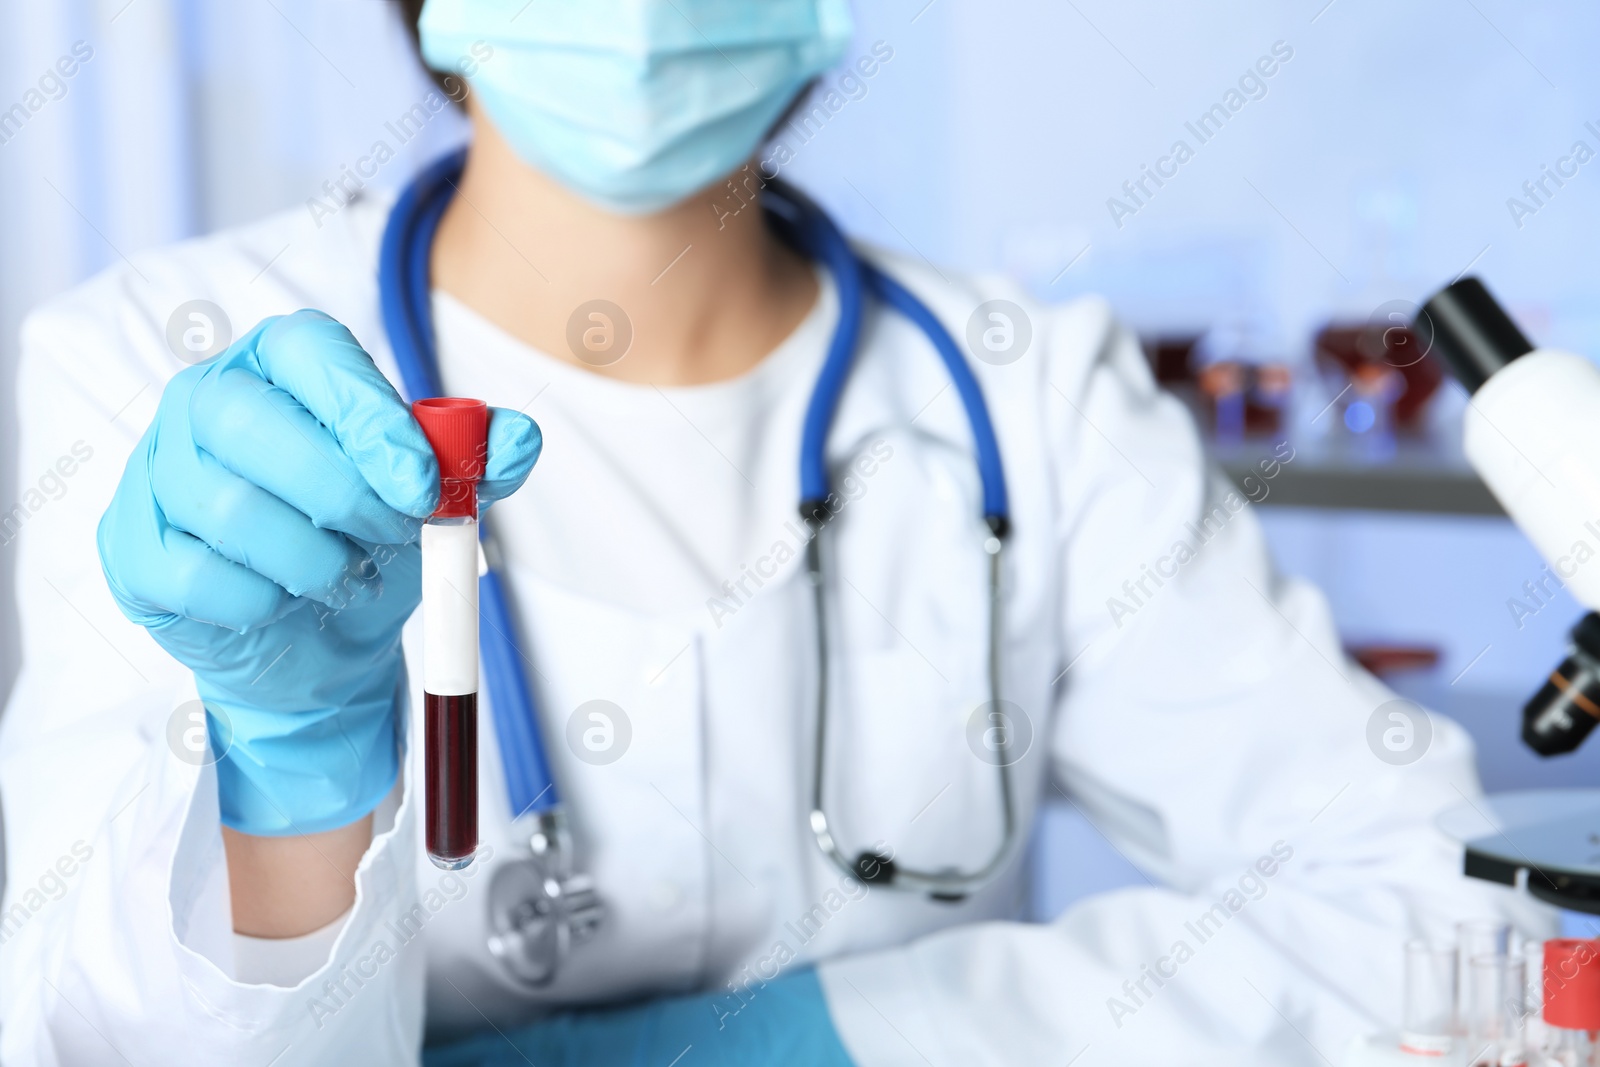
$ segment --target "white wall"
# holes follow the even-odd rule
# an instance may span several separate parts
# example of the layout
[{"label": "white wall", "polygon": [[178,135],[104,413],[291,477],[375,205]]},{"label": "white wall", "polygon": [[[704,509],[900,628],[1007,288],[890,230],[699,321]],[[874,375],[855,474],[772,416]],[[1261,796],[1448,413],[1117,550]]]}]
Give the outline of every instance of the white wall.
[{"label": "white wall", "polygon": [[[1311,0],[1301,3],[1082,0],[1001,4],[937,0],[912,22],[925,0],[861,5],[862,37],[892,42],[898,57],[795,165],[856,228],[893,245],[909,243],[940,262],[1012,271],[1052,298],[1088,289],[1110,292],[1125,315],[1144,327],[1204,325],[1222,314],[1265,318],[1291,347],[1331,311],[1363,317],[1385,299],[1419,295],[1475,262],[1479,271],[1551,340],[1600,351],[1600,326],[1586,265],[1600,217],[1600,161],[1587,166],[1519,229],[1505,203],[1580,138],[1599,153],[1600,79],[1590,48],[1600,31],[1600,7],[1572,2],[1526,5],[1507,0]],[[1184,129],[1280,39],[1295,53],[1209,143],[1202,145]],[[1196,156],[1118,229],[1105,202],[1182,136]],[[1091,252],[1053,286],[1048,283],[1087,244]]]}]

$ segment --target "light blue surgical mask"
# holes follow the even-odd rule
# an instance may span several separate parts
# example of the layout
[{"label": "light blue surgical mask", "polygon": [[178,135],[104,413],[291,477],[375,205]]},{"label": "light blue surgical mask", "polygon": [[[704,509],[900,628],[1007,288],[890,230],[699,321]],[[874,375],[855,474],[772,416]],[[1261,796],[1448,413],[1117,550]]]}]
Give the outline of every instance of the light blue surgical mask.
[{"label": "light blue surgical mask", "polygon": [[423,54],[435,69],[455,70],[466,55],[481,57],[471,82],[491,120],[519,157],[588,199],[618,213],[641,214],[661,210],[720,179],[750,157],[801,89],[842,57],[852,29],[846,0],[426,0],[419,25]]}]

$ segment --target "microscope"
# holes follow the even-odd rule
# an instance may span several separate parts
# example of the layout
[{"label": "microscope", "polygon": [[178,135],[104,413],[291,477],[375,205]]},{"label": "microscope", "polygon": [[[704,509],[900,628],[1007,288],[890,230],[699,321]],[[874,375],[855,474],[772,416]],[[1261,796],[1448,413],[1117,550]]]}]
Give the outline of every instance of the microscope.
[{"label": "microscope", "polygon": [[[1533,346],[1477,278],[1461,279],[1433,296],[1418,312],[1412,327],[1422,346],[1437,353],[1472,396],[1464,421],[1464,452],[1474,469],[1573,596],[1586,608],[1600,608],[1600,434],[1600,367],[1577,354]],[[1522,739],[1544,757],[1574,751],[1600,722],[1600,616],[1593,609],[1572,628],[1569,654],[1524,707]]]},{"label": "microscope", "polygon": [[[1472,395],[1462,425],[1465,456],[1504,509],[1536,547],[1558,579],[1589,612],[1573,627],[1569,652],[1523,709],[1522,737],[1541,757],[1573,752],[1600,721],[1600,524],[1600,446],[1590,443],[1600,419],[1600,367],[1571,352],[1534,348],[1479,280],[1465,277],[1437,293],[1418,311],[1411,328],[1423,352],[1434,351]],[[1458,945],[1443,947],[1418,939],[1406,944],[1401,1029],[1354,1039],[1345,1056],[1345,1067],[1406,1067],[1424,1061],[1446,1067],[1493,1064],[1590,1064],[1600,1062],[1600,957],[1590,939],[1546,941],[1538,958],[1540,1003],[1527,1005],[1524,966],[1531,957],[1512,951],[1511,926],[1497,921],[1458,925]],[[1438,817],[1439,828],[1464,843],[1464,874],[1517,887],[1557,907],[1600,915],[1600,789],[1546,789],[1486,796]]]}]

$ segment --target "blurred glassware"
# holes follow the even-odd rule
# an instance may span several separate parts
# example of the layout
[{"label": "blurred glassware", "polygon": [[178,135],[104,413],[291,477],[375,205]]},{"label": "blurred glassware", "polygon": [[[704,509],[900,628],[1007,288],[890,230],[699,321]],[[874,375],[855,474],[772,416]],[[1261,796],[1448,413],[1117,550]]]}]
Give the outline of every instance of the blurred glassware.
[{"label": "blurred glassware", "polygon": [[1246,429],[1246,403],[1247,369],[1244,364],[1229,360],[1211,363],[1203,368],[1199,375],[1200,394],[1208,401],[1206,411],[1211,415],[1211,430],[1215,439],[1233,441],[1243,437]]},{"label": "blurred glassware", "polygon": [[1236,441],[1248,436],[1279,435],[1285,431],[1294,378],[1288,365],[1279,358],[1280,348],[1263,326],[1251,323],[1219,323],[1197,337],[1157,339],[1146,346],[1159,382],[1188,399],[1201,422],[1218,441]]},{"label": "blurred glassware", "polygon": [[1330,324],[1317,333],[1313,346],[1315,364],[1329,381],[1330,391],[1339,397],[1341,421],[1352,434],[1418,433],[1423,427],[1426,406],[1444,380],[1444,373],[1435,360],[1426,358],[1428,345],[1407,327],[1378,321],[1360,324]]},{"label": "blurred glassware", "polygon": [[1472,960],[1483,956],[1501,957],[1509,955],[1511,932],[1510,924],[1499,919],[1479,918],[1458,923],[1456,927],[1458,959],[1458,972],[1464,982],[1469,972]]},{"label": "blurred glassware", "polygon": [[1524,960],[1524,992],[1526,1016],[1525,1031],[1525,1041],[1530,1053],[1530,1060],[1539,1067],[1543,1067],[1550,1062],[1545,1054],[1550,1040],[1550,1030],[1543,1018],[1544,996],[1543,986],[1544,960],[1543,942],[1536,939],[1525,939],[1515,946],[1515,953]]},{"label": "blurred glassware", "polygon": [[[1503,954],[1505,942],[1502,938],[1500,953],[1475,955],[1470,958],[1462,1004],[1462,1021],[1471,1067],[1527,1067],[1528,1056],[1524,1033],[1526,1015],[1525,998],[1526,988],[1524,959]],[[1464,939],[1461,946],[1464,950],[1470,939]]]},{"label": "blurred glassware", "polygon": [[1193,361],[1193,352],[1200,339],[1200,334],[1173,334],[1148,337],[1140,340],[1158,384],[1179,391],[1186,387],[1193,387],[1197,381]]},{"label": "blurred glassware", "polygon": [[1441,1056],[1451,1051],[1455,1044],[1458,959],[1456,946],[1437,947],[1422,938],[1408,942],[1405,947],[1404,997],[1400,1049],[1410,1054],[1426,1056]]}]

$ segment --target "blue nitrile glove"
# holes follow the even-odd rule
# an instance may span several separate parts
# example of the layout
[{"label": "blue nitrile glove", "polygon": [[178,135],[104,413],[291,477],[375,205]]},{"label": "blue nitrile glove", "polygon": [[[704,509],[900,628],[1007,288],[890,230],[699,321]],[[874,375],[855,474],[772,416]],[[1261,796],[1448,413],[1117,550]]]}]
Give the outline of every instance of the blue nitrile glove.
[{"label": "blue nitrile glove", "polygon": [[628,1007],[566,1013],[522,1028],[482,1034],[471,1039],[424,1050],[424,1067],[591,1067],[789,1067],[852,1067],[853,1063],[835,1031],[815,971],[805,969],[763,983],[754,977],[735,992],[666,998]]},{"label": "blue nitrile glove", "polygon": [[[182,371],[167,384],[156,417],[131,456],[97,536],[104,571],[118,606],[195,674],[216,755],[222,821],[241,832],[265,836],[324,831],[350,823],[373,809],[391,789],[397,775],[396,703],[405,678],[400,630],[420,600],[419,527],[438,499],[438,466],[407,406],[347,329],[321,312],[304,311],[265,320],[216,359]],[[492,408],[482,500],[501,498],[521,486],[539,455],[542,437],[531,419],[512,411]]]}]

